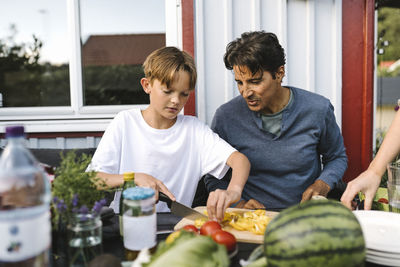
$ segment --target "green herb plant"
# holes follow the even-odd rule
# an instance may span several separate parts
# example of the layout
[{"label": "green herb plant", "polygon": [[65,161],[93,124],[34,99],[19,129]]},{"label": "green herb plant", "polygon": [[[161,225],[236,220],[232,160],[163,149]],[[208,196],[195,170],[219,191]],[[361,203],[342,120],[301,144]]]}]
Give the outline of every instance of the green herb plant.
[{"label": "green herb plant", "polygon": [[86,169],[91,160],[92,156],[85,154],[78,156],[76,155],[75,151],[70,151],[65,155],[61,153],[61,161],[60,166],[56,168],[55,177],[54,181],[52,183],[52,217],[53,227],[57,228],[59,223],[67,223],[72,217],[73,213],[87,213],[91,211],[100,212],[101,207],[105,204],[105,191],[97,188],[106,188],[105,182],[101,179],[96,177],[96,172],[92,171],[86,172]]}]

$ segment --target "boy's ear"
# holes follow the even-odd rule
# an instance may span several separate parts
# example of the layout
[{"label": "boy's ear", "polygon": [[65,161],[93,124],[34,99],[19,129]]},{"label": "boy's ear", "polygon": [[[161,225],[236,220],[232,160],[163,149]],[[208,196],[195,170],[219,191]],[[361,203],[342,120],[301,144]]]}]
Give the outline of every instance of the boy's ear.
[{"label": "boy's ear", "polygon": [[151,91],[150,86],[150,81],[146,78],[142,78],[140,82],[144,91],[146,92],[144,93],[150,94]]}]

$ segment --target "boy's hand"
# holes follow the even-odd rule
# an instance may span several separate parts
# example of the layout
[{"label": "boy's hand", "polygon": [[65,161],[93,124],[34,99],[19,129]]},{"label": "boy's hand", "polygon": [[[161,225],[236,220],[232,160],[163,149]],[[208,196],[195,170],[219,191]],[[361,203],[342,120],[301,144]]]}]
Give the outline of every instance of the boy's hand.
[{"label": "boy's hand", "polygon": [[210,220],[216,220],[220,222],[224,219],[224,215],[225,211],[231,204],[236,202],[240,199],[241,193],[238,192],[233,190],[225,190],[217,189],[209,194],[209,197],[207,203],[207,209],[208,215]]},{"label": "boy's hand", "polygon": [[161,181],[157,179],[150,175],[143,173],[135,173],[135,183],[137,186],[154,188],[155,192],[155,200],[158,201],[159,190],[160,191],[166,194],[172,201],[176,201],[175,197]]}]

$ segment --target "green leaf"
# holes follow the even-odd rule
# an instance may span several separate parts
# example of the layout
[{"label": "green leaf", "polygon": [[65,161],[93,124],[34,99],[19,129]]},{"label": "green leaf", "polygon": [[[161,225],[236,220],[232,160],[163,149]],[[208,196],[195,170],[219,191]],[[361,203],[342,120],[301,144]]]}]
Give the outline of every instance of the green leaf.
[{"label": "green leaf", "polygon": [[105,187],[105,182],[96,177],[96,172],[91,171],[85,172],[90,162],[92,157],[86,154],[79,156],[76,155],[75,151],[70,151],[65,155],[61,152],[61,162],[55,173],[55,178],[52,184],[52,198],[57,197],[58,199],[62,199],[67,206],[66,212],[60,212],[57,208],[56,203],[52,202],[53,222],[56,227],[58,221],[68,222],[68,217],[70,219],[73,207],[72,200],[76,193],[78,196],[78,208],[85,204],[90,211],[97,200],[98,201],[104,198],[105,194],[104,190],[98,190],[98,187]]}]

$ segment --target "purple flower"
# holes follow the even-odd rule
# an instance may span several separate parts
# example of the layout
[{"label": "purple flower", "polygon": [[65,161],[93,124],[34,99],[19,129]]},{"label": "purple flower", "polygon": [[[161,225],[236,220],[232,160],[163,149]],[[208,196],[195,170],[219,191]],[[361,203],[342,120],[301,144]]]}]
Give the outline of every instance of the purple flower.
[{"label": "purple flower", "polygon": [[100,202],[102,205],[102,206],[106,205],[106,199],[101,199]]},{"label": "purple flower", "polygon": [[86,205],[82,205],[80,209],[79,208],[79,213],[83,214],[87,214],[89,211],[88,207]]},{"label": "purple flower", "polygon": [[399,105],[396,105],[394,109],[396,111],[400,110],[399,109]]},{"label": "purple flower", "polygon": [[92,211],[96,213],[100,213],[102,207],[106,204],[106,200],[104,199],[103,199],[99,201],[96,201],[92,209]]},{"label": "purple flower", "polygon": [[78,196],[78,194],[74,194],[72,201],[72,204],[75,208],[78,204],[78,199],[79,201]]},{"label": "purple flower", "polygon": [[60,212],[66,211],[67,209],[67,207],[65,203],[64,204],[64,200],[61,199],[57,204],[57,208],[59,211]]},{"label": "purple flower", "polygon": [[53,199],[54,204],[55,203],[58,203],[58,199],[59,200],[57,196],[56,195]]}]

